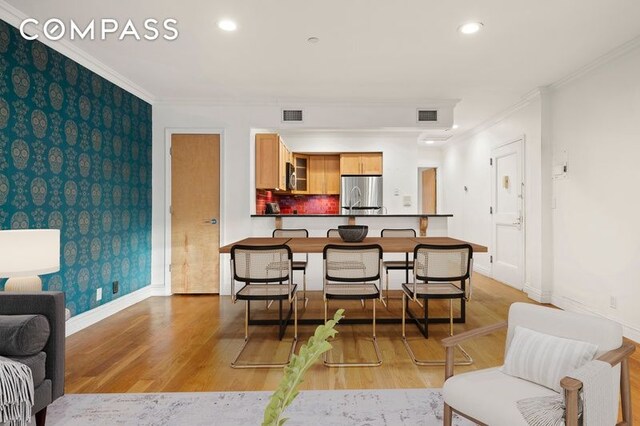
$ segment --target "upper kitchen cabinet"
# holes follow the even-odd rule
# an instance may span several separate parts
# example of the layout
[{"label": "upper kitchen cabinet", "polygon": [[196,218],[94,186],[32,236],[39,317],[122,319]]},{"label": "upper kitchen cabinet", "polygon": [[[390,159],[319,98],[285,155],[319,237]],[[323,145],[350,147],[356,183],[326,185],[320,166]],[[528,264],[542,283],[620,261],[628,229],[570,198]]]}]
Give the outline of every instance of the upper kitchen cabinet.
[{"label": "upper kitchen cabinet", "polygon": [[256,189],[268,189],[285,191],[287,188],[287,162],[292,162],[291,154],[280,138],[278,134],[256,134],[255,144],[256,162]]},{"label": "upper kitchen cabinet", "polygon": [[345,153],[340,155],[340,175],[382,175],[382,153]]},{"label": "upper kitchen cabinet", "polygon": [[335,195],[340,193],[340,155],[310,155],[308,172],[309,180],[309,187],[308,194]]},{"label": "upper kitchen cabinet", "polygon": [[295,188],[291,191],[295,194],[305,194],[309,193],[309,157],[308,155],[292,153],[293,160],[292,163],[295,169],[295,173],[296,177],[295,182]]}]

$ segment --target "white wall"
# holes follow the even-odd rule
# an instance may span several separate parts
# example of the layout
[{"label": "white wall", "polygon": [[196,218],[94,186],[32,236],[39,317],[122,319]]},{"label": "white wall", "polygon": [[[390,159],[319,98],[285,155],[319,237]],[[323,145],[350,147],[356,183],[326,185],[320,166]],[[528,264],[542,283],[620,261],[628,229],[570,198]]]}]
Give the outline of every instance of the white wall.
[{"label": "white wall", "polygon": [[489,162],[492,148],[525,136],[525,180],[526,202],[524,219],[526,234],[526,266],[525,289],[531,297],[539,300],[543,292],[541,277],[541,226],[542,220],[541,195],[541,102],[538,95],[514,112],[488,128],[445,147],[442,162],[444,209],[454,215],[449,221],[449,235],[455,237],[484,245],[489,247],[489,253],[474,255],[474,266],[479,272],[490,273],[489,255],[492,251],[491,216],[488,211],[491,204],[491,169]]},{"label": "white wall", "polygon": [[[251,129],[289,128],[300,129],[300,125],[284,125],[280,121],[280,105],[190,105],[157,103],[153,109],[153,208],[152,227],[153,231],[152,282],[157,286],[165,285],[165,276],[169,276],[168,265],[170,260],[165,258],[167,208],[165,194],[167,132],[203,129],[203,133],[215,129],[223,129],[222,167],[224,171],[221,181],[221,244],[226,244],[251,235],[269,235],[274,225],[263,218],[250,219],[250,212],[255,209],[253,185],[253,167],[254,161]],[[354,129],[381,129],[392,127],[416,127],[416,110],[414,106],[386,105],[335,106],[329,105],[301,105],[305,111],[305,127],[319,129],[335,128]],[[414,140],[412,149],[406,142],[392,148],[405,154],[385,156],[385,173],[395,168],[403,171],[411,169],[407,174],[407,183],[402,179],[396,183],[403,190],[416,192],[417,156],[417,145]],[[225,293],[229,287],[227,258],[223,255],[221,266],[221,292]],[[368,150],[378,150],[375,145],[366,144]],[[364,143],[353,140],[354,147],[359,143]]]},{"label": "white wall", "polygon": [[[637,307],[640,298],[640,202],[638,186],[640,179],[640,47],[635,49],[550,92],[550,110],[551,130],[556,162],[562,162],[560,151],[567,150],[568,170],[566,179],[554,180],[553,241],[554,260],[553,277],[553,303],[562,307],[593,312],[616,319],[627,326],[626,334],[640,341],[640,311]],[[610,307],[610,296],[617,298],[617,310]]]}]

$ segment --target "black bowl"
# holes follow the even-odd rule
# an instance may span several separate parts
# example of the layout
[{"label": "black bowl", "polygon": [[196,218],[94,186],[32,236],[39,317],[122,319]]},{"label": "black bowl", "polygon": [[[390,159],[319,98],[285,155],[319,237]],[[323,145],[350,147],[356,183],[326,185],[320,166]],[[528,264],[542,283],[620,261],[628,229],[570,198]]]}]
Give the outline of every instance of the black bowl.
[{"label": "black bowl", "polygon": [[367,236],[368,230],[368,225],[342,225],[338,227],[338,232],[343,241],[348,242],[359,242],[363,240]]}]

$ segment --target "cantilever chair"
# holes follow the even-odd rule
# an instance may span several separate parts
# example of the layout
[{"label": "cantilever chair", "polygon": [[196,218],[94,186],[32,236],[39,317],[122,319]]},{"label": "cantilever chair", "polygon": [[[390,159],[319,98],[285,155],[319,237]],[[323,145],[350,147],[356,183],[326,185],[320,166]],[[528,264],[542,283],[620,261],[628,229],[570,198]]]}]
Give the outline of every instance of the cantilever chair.
[{"label": "cantilever chair", "polygon": [[[631,410],[631,396],[628,359],[635,349],[635,345],[623,342],[621,326],[613,321],[598,317],[568,312],[557,309],[523,303],[515,303],[510,306],[508,321],[468,331],[441,340],[446,349],[445,382],[443,388],[444,406],[444,426],[451,426],[453,411],[481,425],[504,426],[524,426],[528,424],[517,408],[517,401],[528,398],[558,396],[557,392],[541,385],[503,373],[499,367],[473,371],[454,376],[454,347],[467,340],[507,329],[505,355],[508,351],[514,338],[516,327],[523,327],[543,334],[591,343],[597,346],[596,359],[611,364],[611,392],[614,396],[620,391],[622,421],[616,425],[631,425],[633,421]],[[583,383],[567,375],[560,380],[560,386],[564,392],[565,406],[565,425],[572,426],[583,424],[579,420],[579,403]],[[611,417],[610,425],[616,424],[618,413],[618,398],[613,399],[611,406],[604,405]],[[585,404],[591,403],[586,399]]]},{"label": "cantilever chair", "polygon": [[[394,260],[384,261],[383,265],[385,272],[386,279],[385,286],[385,297],[383,298],[383,302],[386,306],[389,299],[389,271],[395,270],[398,271],[405,271],[408,275],[408,271],[413,271],[413,262],[409,260],[409,255],[407,252],[405,260]],[[413,229],[383,229],[381,232],[381,237],[410,238],[416,238],[416,231]]]},{"label": "cantilever chair", "polygon": [[[308,303],[308,299],[306,295],[306,273],[308,262],[308,253],[306,253],[304,260],[293,260],[292,267],[293,271],[303,271],[303,300],[305,309]],[[272,237],[304,238],[308,238],[309,234],[307,229],[275,229],[272,234]]]},{"label": "cantilever chair", "polygon": [[[445,360],[421,360],[417,359],[406,337],[406,315],[409,315],[423,335],[428,339],[428,304],[430,299],[449,299],[449,334],[453,337],[453,300],[459,299],[462,303],[469,297],[471,290],[472,248],[469,244],[452,245],[447,246],[420,244],[415,247],[414,253],[413,282],[402,284],[403,295],[402,330],[402,338],[405,346],[414,363],[421,366],[436,366],[445,364]],[[418,304],[425,310],[422,323],[411,312],[409,308],[409,300]],[[472,359],[462,347],[458,346],[465,360],[456,362],[456,365],[469,365],[473,363]]]},{"label": "cantilever chair", "polygon": [[340,238],[339,232],[338,229],[333,228],[327,230],[327,237],[330,238]]},{"label": "cantilever chair", "polygon": [[329,300],[358,300],[371,299],[373,303],[372,324],[372,340],[376,355],[376,361],[372,362],[342,363],[336,363],[329,361],[327,352],[323,356],[324,364],[329,367],[380,366],[382,361],[376,338],[376,299],[380,299],[382,248],[378,245],[337,245],[329,244],[323,249],[324,270],[323,291],[325,324],[327,320]]},{"label": "cantilever chair", "polygon": [[[231,291],[233,304],[238,300],[245,300],[245,337],[243,345],[231,365],[234,368],[259,368],[282,367],[288,364],[297,344],[297,285],[292,282],[292,253],[289,247],[285,245],[255,246],[242,245],[234,245],[231,249]],[[240,363],[239,359],[249,341],[248,333],[250,306],[250,301],[272,301],[279,301],[279,340],[284,337],[287,325],[293,310],[294,324],[294,335],[287,363]],[[290,307],[286,318],[283,318],[283,301],[287,301]],[[244,284],[241,289],[236,292],[235,285],[236,281]]]}]

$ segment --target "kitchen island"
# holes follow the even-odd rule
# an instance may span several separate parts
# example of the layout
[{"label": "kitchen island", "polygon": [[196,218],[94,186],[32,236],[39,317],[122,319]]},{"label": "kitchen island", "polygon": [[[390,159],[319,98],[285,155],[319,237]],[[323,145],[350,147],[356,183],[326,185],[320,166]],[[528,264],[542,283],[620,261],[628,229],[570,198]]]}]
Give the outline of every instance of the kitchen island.
[{"label": "kitchen island", "polygon": [[334,228],[340,225],[347,224],[351,225],[356,224],[361,224],[368,225],[370,229],[379,230],[386,228],[408,228],[419,229],[419,236],[427,236],[427,230],[431,224],[432,232],[428,232],[434,236],[447,236],[447,218],[452,217],[452,214],[378,214],[374,215],[324,214],[266,214],[260,215],[252,214],[251,218],[257,218],[274,219],[274,229],[291,228],[315,228],[311,223],[317,219],[322,220],[318,224],[324,229]]}]

